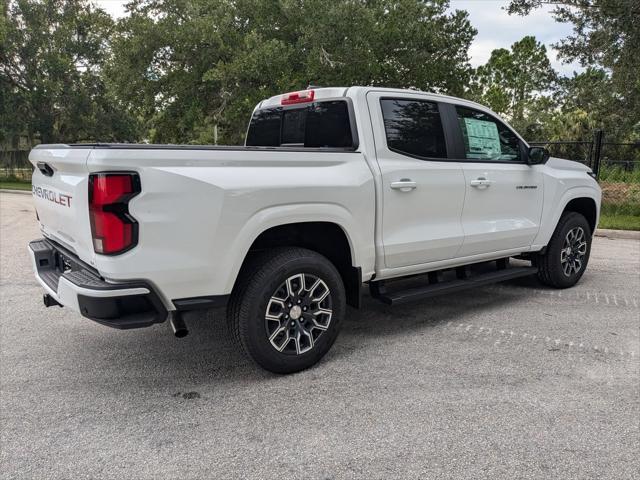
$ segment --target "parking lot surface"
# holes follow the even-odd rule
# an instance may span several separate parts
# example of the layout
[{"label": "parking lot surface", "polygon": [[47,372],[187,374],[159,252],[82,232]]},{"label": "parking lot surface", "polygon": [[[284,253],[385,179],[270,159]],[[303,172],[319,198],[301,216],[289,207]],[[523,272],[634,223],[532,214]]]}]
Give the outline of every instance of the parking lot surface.
[{"label": "parking lot surface", "polygon": [[181,341],[172,336],[168,324],[127,332],[102,327],[63,308],[43,308],[40,288],[33,276],[26,250],[27,241],[39,237],[30,195],[0,194],[0,442],[0,478],[99,478],[136,479],[159,478],[194,479],[223,478],[387,479],[396,478],[636,478],[640,469],[639,329],[640,325],[640,241],[595,238],[590,265],[578,287],[562,291],[547,289],[530,278],[482,288],[402,307],[388,307],[367,298],[363,310],[350,312],[335,346],[317,367],[295,375],[277,376],[260,370],[238,353],[226,335],[223,318],[212,314],[186,317],[191,333]]}]

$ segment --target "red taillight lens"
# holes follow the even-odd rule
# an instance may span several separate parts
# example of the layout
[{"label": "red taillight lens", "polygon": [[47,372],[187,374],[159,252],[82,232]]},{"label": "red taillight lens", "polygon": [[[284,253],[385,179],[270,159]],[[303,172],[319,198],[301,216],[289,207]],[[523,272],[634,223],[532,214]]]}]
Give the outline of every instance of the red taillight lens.
[{"label": "red taillight lens", "polygon": [[305,90],[303,91],[293,92],[284,94],[281,100],[281,105],[285,105],[296,104],[300,103],[313,102],[315,95],[315,90]]},{"label": "red taillight lens", "polygon": [[110,255],[121,253],[136,245],[138,232],[137,223],[128,210],[128,204],[131,199],[140,192],[140,184],[138,175],[134,173],[100,173],[89,175],[89,210],[94,249],[95,253]]}]

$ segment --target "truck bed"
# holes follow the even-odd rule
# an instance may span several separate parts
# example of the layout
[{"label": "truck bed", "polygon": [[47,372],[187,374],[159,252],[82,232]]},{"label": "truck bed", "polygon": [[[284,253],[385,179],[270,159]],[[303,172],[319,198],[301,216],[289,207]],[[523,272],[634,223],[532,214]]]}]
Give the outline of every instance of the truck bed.
[{"label": "truck bed", "polygon": [[[35,168],[33,179],[35,203],[43,235],[71,252],[111,283],[133,278],[151,281],[158,286],[168,306],[176,299],[210,295],[225,295],[230,293],[246,252],[263,231],[273,226],[295,222],[333,222],[350,233],[355,252],[367,255],[359,262],[372,272],[374,260],[375,193],[373,175],[363,155],[355,150],[325,148],[126,144],[87,144],[40,145],[31,152],[30,159]],[[138,228],[138,245],[124,253],[112,256],[95,254],[93,246],[89,212],[89,180],[91,176],[110,172],[133,172],[139,176],[141,191],[129,202],[128,209]],[[48,176],[47,165],[53,173]]]}]

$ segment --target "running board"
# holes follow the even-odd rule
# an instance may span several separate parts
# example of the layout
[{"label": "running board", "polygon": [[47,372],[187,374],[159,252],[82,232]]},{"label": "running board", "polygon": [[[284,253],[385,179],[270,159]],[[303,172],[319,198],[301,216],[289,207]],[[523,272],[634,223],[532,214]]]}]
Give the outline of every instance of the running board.
[{"label": "running board", "polygon": [[411,288],[392,292],[388,292],[383,281],[375,282],[370,282],[370,290],[372,297],[388,305],[394,305],[412,302],[435,296],[442,295],[480,286],[532,275],[537,273],[538,267],[511,267],[472,276],[465,276],[467,270],[461,270],[462,274],[458,274],[456,279],[442,282],[438,282],[438,277],[436,271],[429,275],[430,284],[424,286]]}]

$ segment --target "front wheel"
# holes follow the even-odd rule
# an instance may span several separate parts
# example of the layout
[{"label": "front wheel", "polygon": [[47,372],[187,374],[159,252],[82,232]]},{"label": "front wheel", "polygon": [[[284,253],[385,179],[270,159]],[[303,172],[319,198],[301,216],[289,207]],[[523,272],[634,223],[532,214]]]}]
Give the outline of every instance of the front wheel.
[{"label": "front wheel", "polygon": [[538,277],[542,283],[557,288],[567,288],[576,284],[582,276],[587,266],[590,254],[592,234],[589,224],[584,216],[575,212],[565,212],[562,216],[544,254],[538,256],[537,260],[538,266]]},{"label": "front wheel", "polygon": [[249,357],[262,367],[275,373],[293,373],[307,368],[318,362],[329,350],[337,337],[346,307],[345,294],[342,279],[333,264],[325,257],[313,251],[300,248],[279,248],[260,254],[251,260],[243,271],[230,301],[228,319],[235,338]]}]

